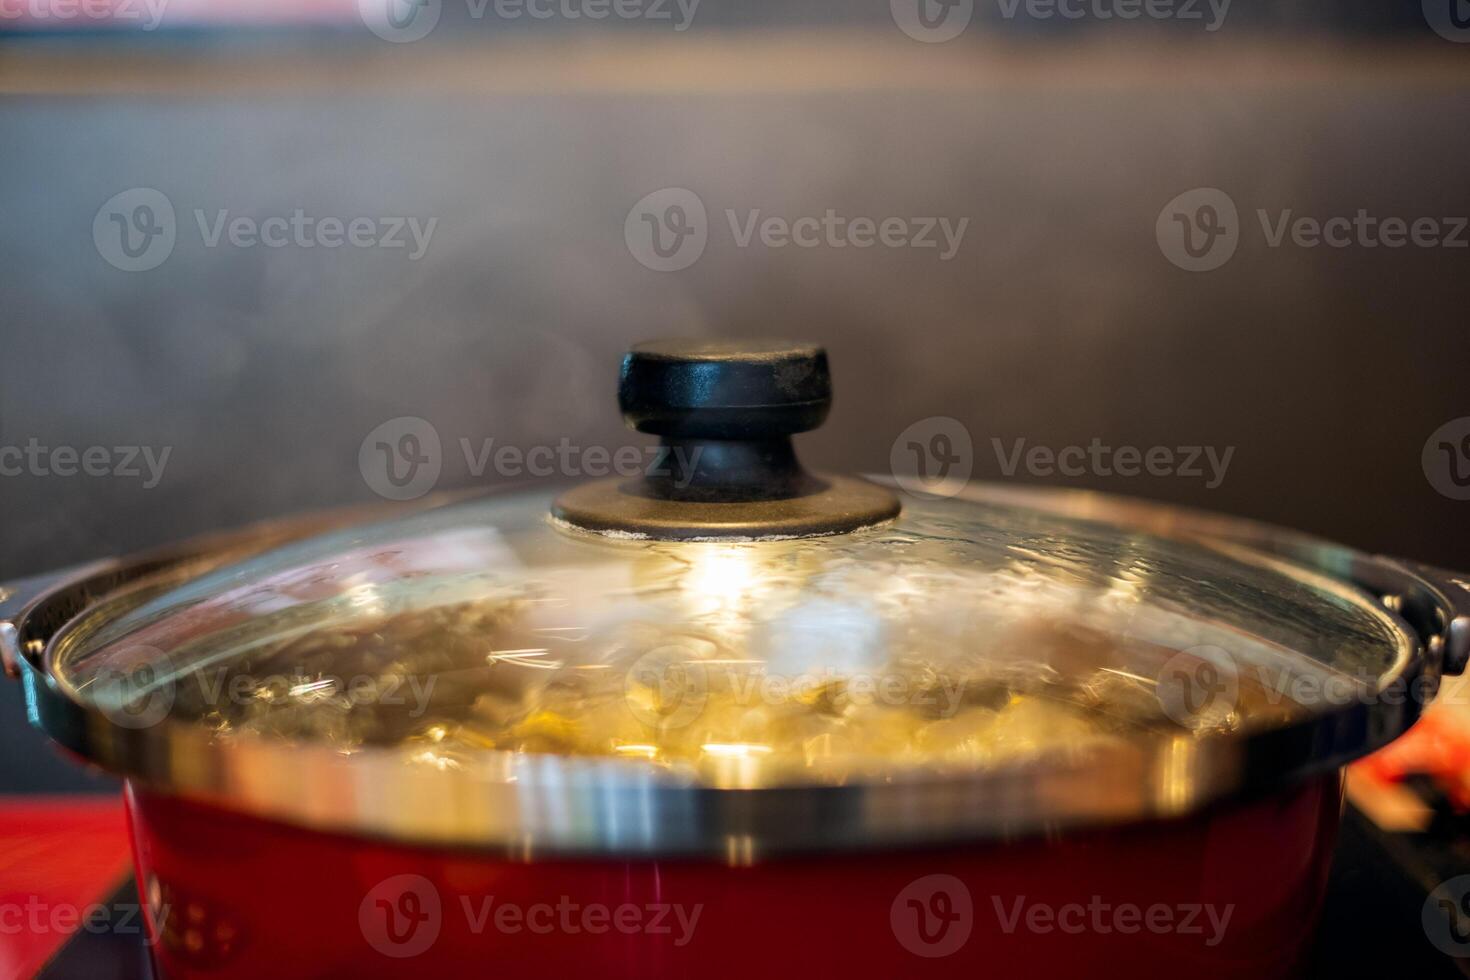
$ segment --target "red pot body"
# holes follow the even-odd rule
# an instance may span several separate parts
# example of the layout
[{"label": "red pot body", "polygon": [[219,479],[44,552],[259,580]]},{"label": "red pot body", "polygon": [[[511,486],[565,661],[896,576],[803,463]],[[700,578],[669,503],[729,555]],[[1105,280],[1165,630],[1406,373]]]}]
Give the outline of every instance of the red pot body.
[{"label": "red pot body", "polygon": [[743,865],[737,846],[730,862],[682,859],[518,860],[499,852],[414,847],[297,829],[130,787],[128,804],[138,879],[149,901],[152,953],[164,978],[447,976],[751,977],[764,975],[859,976],[987,976],[1064,977],[1193,978],[1290,976],[1310,938],[1324,889],[1340,808],[1340,778],[1335,772],[1259,800],[1225,806],[1189,818],[1005,843],[785,858]]}]

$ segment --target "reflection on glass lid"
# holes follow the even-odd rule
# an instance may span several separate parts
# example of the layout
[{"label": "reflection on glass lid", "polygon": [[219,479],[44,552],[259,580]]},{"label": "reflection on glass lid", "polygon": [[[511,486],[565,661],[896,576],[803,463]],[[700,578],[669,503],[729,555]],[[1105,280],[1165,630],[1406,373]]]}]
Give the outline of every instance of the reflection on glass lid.
[{"label": "reflection on glass lid", "polygon": [[480,499],[307,541],[217,571],[76,633],[54,656],[62,684],[124,725],[163,715],[208,726],[222,739],[249,735],[325,742],[350,752],[373,746],[411,744],[418,763],[450,770],[485,750],[611,756],[725,785],[880,777],[902,770],[986,767],[1053,752],[1075,755],[1114,739],[1203,737],[1282,722],[1312,709],[1298,695],[1302,681],[1334,677],[1370,687],[1404,652],[1394,621],[1363,597],[1261,559],[1020,509],[963,500],[908,502],[896,523],[869,531],[807,540],[708,543],[614,540],[552,526],[544,495]]}]

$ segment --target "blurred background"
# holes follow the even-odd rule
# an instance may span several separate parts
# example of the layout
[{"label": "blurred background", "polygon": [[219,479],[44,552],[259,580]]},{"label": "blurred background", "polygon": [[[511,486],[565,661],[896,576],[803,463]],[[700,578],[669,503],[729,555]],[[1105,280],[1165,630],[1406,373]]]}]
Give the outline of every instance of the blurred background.
[{"label": "blurred background", "polygon": [[[616,363],[629,342],[660,335],[794,335],[826,343],[834,364],[837,403],[826,428],[801,440],[806,459],[825,468],[885,473],[910,441],[944,448],[971,477],[1084,486],[1262,518],[1377,551],[1470,568],[1470,398],[1466,370],[1470,267],[1470,7],[1463,3],[1038,0],[836,0],[753,5],[710,0],[318,0],[308,3],[179,0],[0,0],[0,581],[279,514],[395,494],[362,452],[372,431],[433,430],[438,489],[525,483],[529,474],[482,463],[484,446],[642,446],[615,411]],[[0,690],[0,786],[13,790],[73,787],[86,777],[47,762],[10,685]],[[1008,464],[1017,448],[1093,445],[1172,450],[1172,466],[1128,476],[1094,463],[1077,475]],[[1330,242],[1309,224],[1364,216]]]}]

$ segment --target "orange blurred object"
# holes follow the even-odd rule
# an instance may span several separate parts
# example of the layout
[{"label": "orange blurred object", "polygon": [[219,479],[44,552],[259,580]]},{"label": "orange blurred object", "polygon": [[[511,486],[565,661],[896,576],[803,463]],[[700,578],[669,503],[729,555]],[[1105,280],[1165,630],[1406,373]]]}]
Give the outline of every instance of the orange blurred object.
[{"label": "orange blurred object", "polygon": [[[1398,785],[1408,776],[1428,775],[1457,811],[1470,811],[1470,689],[1459,677],[1445,683],[1435,702],[1407,733],[1383,749],[1350,766],[1348,786],[1349,796],[1355,804],[1383,825],[1380,814],[1408,812],[1394,797],[1409,792]],[[1408,826],[1388,827],[1384,829],[1424,829],[1430,814],[1427,806],[1420,801],[1417,808],[1423,815],[1410,821]]]}]

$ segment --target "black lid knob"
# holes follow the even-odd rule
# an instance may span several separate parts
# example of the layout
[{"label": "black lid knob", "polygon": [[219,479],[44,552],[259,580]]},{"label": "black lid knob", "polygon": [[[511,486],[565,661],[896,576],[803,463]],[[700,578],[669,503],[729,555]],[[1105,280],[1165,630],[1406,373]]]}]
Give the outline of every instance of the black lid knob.
[{"label": "black lid knob", "polygon": [[638,343],[623,359],[619,390],[620,407],[628,424],[639,431],[676,439],[752,440],[776,439],[820,427],[830,410],[832,393],[826,350],[815,344],[788,341],[672,339]]},{"label": "black lid knob", "polygon": [[797,459],[790,436],[820,426],[831,408],[831,380],[825,351],[819,345],[786,341],[663,340],[637,344],[622,360],[619,404],[627,422],[637,430],[661,436],[660,454],[640,478],[611,477],[569,489],[552,504],[552,514],[565,524],[588,531],[668,540],[815,536],[848,532],[887,521],[899,513],[899,502],[889,490],[857,479],[809,473]]}]

